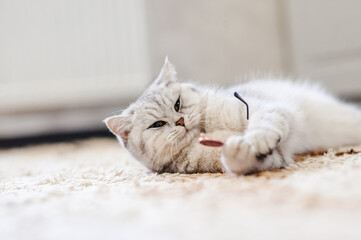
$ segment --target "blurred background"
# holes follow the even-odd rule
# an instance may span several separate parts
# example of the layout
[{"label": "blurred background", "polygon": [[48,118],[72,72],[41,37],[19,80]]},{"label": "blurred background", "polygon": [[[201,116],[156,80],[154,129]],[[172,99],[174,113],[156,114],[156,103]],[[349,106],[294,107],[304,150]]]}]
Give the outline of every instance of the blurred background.
[{"label": "blurred background", "polygon": [[104,118],[124,108],[140,94],[157,75],[167,54],[176,67],[180,80],[209,83],[227,86],[252,75],[273,74],[305,79],[321,83],[334,93],[347,100],[361,102],[361,0],[258,0],[226,0],[222,1],[210,0],[185,1],[167,0],[52,0],[0,0],[0,147],[83,137],[110,135],[102,122]]}]

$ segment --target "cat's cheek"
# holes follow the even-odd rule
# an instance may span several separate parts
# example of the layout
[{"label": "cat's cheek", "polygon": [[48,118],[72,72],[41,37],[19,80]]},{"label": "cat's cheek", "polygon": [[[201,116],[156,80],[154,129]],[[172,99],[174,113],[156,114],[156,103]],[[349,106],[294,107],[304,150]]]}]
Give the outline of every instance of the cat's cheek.
[{"label": "cat's cheek", "polygon": [[179,141],[183,141],[187,136],[188,134],[188,130],[187,132],[186,128],[182,128],[178,129],[178,137],[179,135],[178,139]]},{"label": "cat's cheek", "polygon": [[195,110],[192,110],[191,114],[186,117],[186,126],[188,130],[193,130],[191,129],[198,128],[201,124],[201,115],[198,109],[193,109]]},{"label": "cat's cheek", "polygon": [[187,132],[184,140],[187,143],[185,144],[189,144],[193,141],[198,139],[199,137],[200,132],[197,128],[193,128],[193,129]]}]

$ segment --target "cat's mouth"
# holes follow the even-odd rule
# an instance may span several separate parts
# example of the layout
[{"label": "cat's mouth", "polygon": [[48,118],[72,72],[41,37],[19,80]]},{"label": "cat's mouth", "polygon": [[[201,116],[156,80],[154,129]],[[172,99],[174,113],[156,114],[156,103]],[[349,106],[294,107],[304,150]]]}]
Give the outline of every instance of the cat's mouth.
[{"label": "cat's mouth", "polygon": [[197,132],[199,136],[199,132],[197,128],[186,128],[185,126],[183,133],[180,138],[181,139],[184,141],[189,142],[194,139],[197,135]]},{"label": "cat's mouth", "polygon": [[186,140],[190,141],[196,138],[198,139],[198,138],[201,133],[206,134],[206,131],[204,127],[200,126],[195,126],[197,127],[191,127],[189,128],[185,127],[185,132],[182,138],[185,139],[183,138],[188,138],[189,135],[189,139]]}]

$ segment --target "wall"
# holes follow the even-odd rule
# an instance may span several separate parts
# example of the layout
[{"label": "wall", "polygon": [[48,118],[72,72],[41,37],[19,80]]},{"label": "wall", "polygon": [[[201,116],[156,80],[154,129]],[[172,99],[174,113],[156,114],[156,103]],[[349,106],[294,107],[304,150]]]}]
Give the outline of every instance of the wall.
[{"label": "wall", "polygon": [[175,64],[181,78],[204,82],[215,82],[219,84],[231,84],[247,75],[256,72],[271,72],[278,73],[284,70],[282,42],[280,19],[280,1],[272,0],[262,0],[258,1],[246,0],[228,0],[224,1],[212,0],[184,1],[170,0],[166,1],[160,0],[146,1],[149,45],[152,75],[155,76],[159,70],[165,56],[168,55],[171,61]]},{"label": "wall", "polygon": [[357,0],[335,0],[331,1],[325,0],[290,0],[285,2],[285,14],[287,15],[286,28],[290,47],[288,53],[288,65],[290,70],[295,75],[314,80],[326,85],[329,89],[343,97],[350,98],[361,101],[361,16],[360,12],[361,6],[361,1]]}]

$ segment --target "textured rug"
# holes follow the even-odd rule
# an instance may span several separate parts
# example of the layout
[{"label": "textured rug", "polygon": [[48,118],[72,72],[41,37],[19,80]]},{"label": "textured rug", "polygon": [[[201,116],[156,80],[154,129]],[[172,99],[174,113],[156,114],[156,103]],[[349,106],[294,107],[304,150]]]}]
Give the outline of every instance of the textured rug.
[{"label": "textured rug", "polygon": [[317,154],[297,157],[297,162],[284,169],[240,177],[221,174],[163,174],[159,175],[148,171],[135,161],[114,139],[91,139],[86,141],[36,146],[0,151],[0,239],[122,239],[361,239],[361,152],[361,146],[352,146]]}]

